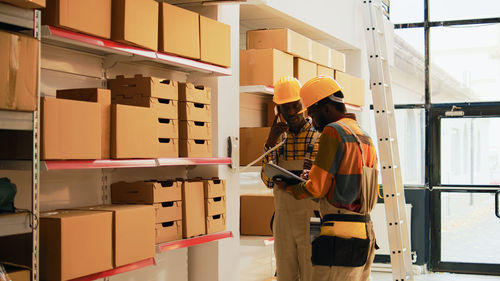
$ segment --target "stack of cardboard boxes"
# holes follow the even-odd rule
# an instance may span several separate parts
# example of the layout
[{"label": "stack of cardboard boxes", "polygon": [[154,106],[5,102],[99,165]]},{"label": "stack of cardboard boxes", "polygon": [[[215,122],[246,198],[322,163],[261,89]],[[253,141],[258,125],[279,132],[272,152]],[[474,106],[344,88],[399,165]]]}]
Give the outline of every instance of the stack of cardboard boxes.
[{"label": "stack of cardboard boxes", "polygon": [[206,210],[206,233],[208,234],[218,232],[225,230],[226,222],[226,190],[225,181],[218,179],[213,179],[209,180],[204,180],[203,185],[204,183],[205,212]]}]

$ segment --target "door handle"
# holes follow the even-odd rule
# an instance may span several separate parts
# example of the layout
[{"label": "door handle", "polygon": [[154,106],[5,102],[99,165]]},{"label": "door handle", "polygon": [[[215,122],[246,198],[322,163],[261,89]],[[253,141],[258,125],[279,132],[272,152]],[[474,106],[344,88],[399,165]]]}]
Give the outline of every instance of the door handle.
[{"label": "door handle", "polygon": [[500,190],[498,190],[495,195],[495,213],[498,218],[500,218]]}]

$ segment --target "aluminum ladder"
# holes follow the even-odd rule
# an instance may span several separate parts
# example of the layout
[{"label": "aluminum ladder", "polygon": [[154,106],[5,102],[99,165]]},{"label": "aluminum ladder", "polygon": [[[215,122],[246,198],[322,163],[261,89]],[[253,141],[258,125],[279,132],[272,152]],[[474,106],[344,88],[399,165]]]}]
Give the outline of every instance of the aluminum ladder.
[{"label": "aluminum ladder", "polygon": [[385,208],[391,259],[393,280],[398,281],[414,280],[412,267],[411,248],[407,223],[404,189],[402,181],[400,162],[397,138],[394,105],[392,96],[389,63],[387,59],[388,53],[386,42],[386,36],[384,24],[388,24],[387,14],[388,0],[360,0],[362,5],[365,37],[370,75],[370,86],[372,93],[378,145],[382,179]]}]

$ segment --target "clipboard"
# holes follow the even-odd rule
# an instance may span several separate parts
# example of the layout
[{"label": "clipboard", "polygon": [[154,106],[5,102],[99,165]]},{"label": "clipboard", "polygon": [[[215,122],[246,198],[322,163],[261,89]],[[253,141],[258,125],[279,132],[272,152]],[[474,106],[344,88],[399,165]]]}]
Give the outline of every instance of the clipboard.
[{"label": "clipboard", "polygon": [[280,180],[287,183],[288,185],[292,185],[297,184],[302,182],[306,182],[306,180],[279,166],[273,163],[269,163],[265,165],[264,170],[264,174],[268,177],[272,179],[273,181],[278,180]]}]

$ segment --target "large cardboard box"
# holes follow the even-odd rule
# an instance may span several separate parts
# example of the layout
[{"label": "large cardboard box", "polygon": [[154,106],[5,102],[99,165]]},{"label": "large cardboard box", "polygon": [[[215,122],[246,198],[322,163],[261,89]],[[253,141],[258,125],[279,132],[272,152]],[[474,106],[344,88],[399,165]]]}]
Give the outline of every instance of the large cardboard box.
[{"label": "large cardboard box", "polygon": [[30,267],[20,266],[15,266],[9,263],[3,263],[4,267],[7,272],[9,279],[6,280],[15,281],[30,281],[31,279],[31,271]]},{"label": "large cardboard box", "polygon": [[157,120],[152,109],[143,107],[113,104],[112,107],[111,146],[111,156],[116,159],[123,158],[154,158],[158,156],[157,133]]},{"label": "large cardboard box", "polygon": [[240,86],[253,85],[264,85],[273,87],[275,83],[283,76],[293,76],[293,56],[275,49],[252,49],[250,50],[240,50]]},{"label": "large cardboard box", "polygon": [[101,157],[101,111],[101,105],[96,103],[44,97],[42,100],[42,159],[100,159]]},{"label": "large cardboard box", "polygon": [[[270,131],[270,127],[261,127],[259,128],[240,128],[240,165],[244,166],[250,163],[259,157],[264,151],[264,147],[268,137]],[[260,166],[262,163],[258,162],[253,165],[256,166]]]},{"label": "large cardboard box", "polygon": [[326,67],[319,65],[317,65],[317,76],[328,76],[333,78],[334,76],[334,69]]},{"label": "large cardboard box", "polygon": [[182,139],[191,139],[212,140],[212,128],[211,123],[207,122],[197,121],[180,121],[179,132],[179,137]]},{"label": "large cardboard box", "polygon": [[159,3],[154,0],[112,0],[112,18],[111,39],[116,41],[134,45],[144,48],[157,51],[158,46]]},{"label": "large cardboard box", "polygon": [[26,8],[34,9],[43,8],[46,6],[46,1],[44,0],[3,0],[0,2],[6,2],[19,7]]},{"label": "large cardboard box", "polygon": [[186,238],[192,237],[204,234],[206,233],[205,224],[205,208],[204,201],[203,182],[199,181],[186,181],[182,183],[183,207],[183,237]]},{"label": "large cardboard box", "polygon": [[301,83],[303,85],[308,81],[313,78],[317,76],[317,66],[315,63],[299,58],[294,58],[294,77],[296,77]]},{"label": "large cardboard box", "polygon": [[158,141],[158,158],[175,158],[179,157],[180,144],[179,139],[169,138],[159,138]]},{"label": "large cardboard box", "polygon": [[159,223],[182,220],[182,201],[172,201],[170,202],[155,203],[154,205],[155,215],[155,221],[157,224]]},{"label": "large cardboard box", "polygon": [[111,199],[113,204],[120,203],[127,203],[150,204],[165,202],[178,201],[182,200],[181,183],[174,181],[140,181],[131,183],[123,182],[119,182],[111,184]]},{"label": "large cardboard box", "polygon": [[211,88],[204,86],[196,86],[191,83],[179,83],[179,101],[184,101],[198,103],[207,104],[211,104]]},{"label": "large cardboard box", "polygon": [[247,31],[246,37],[247,41],[247,50],[254,49],[265,49],[274,48],[301,58],[310,59],[312,51],[312,41],[308,38],[298,33],[286,28],[279,29],[255,30]]},{"label": "large cardboard box", "polygon": [[42,24],[47,25],[51,25],[61,27],[96,36],[109,39],[111,34],[111,11],[112,5],[111,0],[47,0],[46,8],[42,10]]},{"label": "large cardboard box", "polygon": [[365,100],[364,80],[360,78],[339,71],[335,71],[335,78],[337,82],[341,85],[344,96],[344,102],[348,104],[356,105],[360,106],[364,106]]},{"label": "large cardboard box", "polygon": [[209,234],[224,231],[226,228],[226,219],[225,214],[219,214],[217,215],[211,216],[206,218],[206,233]]},{"label": "large cardboard box", "polygon": [[203,180],[204,186],[204,197],[206,198],[210,198],[221,197],[221,196],[225,197],[226,195],[226,185],[225,180],[217,179],[210,179],[208,180]]},{"label": "large cardboard box", "polygon": [[188,102],[184,102],[180,101],[179,104],[179,116],[178,116],[181,121],[193,121],[210,122],[212,121],[211,114],[211,105],[207,104]]},{"label": "large cardboard box", "polygon": [[264,236],[272,235],[270,224],[274,211],[274,196],[271,194],[260,194],[256,195],[240,195],[240,233],[243,235],[266,235]]},{"label": "large cardboard box", "polygon": [[214,198],[206,198],[205,200],[205,204],[206,216],[208,217],[221,214],[225,214],[226,212],[226,198],[224,197],[216,197]]},{"label": "large cardboard box", "polygon": [[181,157],[212,157],[212,141],[208,140],[180,139],[179,142],[179,153]]},{"label": "large cardboard box", "polygon": [[87,88],[85,89],[77,89],[57,90],[56,94],[57,98],[83,101],[96,102],[101,105],[100,119],[101,117],[101,159],[110,159],[111,120],[111,94],[108,89],[92,88]]},{"label": "large cardboard box", "polygon": [[122,75],[118,75],[115,79],[108,79],[107,82],[108,87],[112,92],[112,96],[119,96],[128,98],[139,97],[148,97],[172,100],[178,100],[178,84],[176,81],[154,77],[145,77],[141,74],[137,74],[131,78],[126,78]]},{"label": "large cardboard box", "polygon": [[178,139],[179,137],[179,121],[174,119],[160,118],[158,118],[158,138],[164,138],[171,139],[169,138]]},{"label": "large cardboard box", "polygon": [[61,211],[41,213],[40,218],[40,274],[41,280],[69,280],[103,271],[108,270],[113,268],[112,250],[113,249],[112,212],[105,212],[70,210]]},{"label": "large cardboard box", "polygon": [[155,226],[155,216],[153,206],[149,205],[104,205],[100,206],[84,207],[80,209],[82,210],[111,212],[113,215],[113,261],[114,267],[118,267],[138,261],[140,261],[154,256],[155,252],[154,244],[155,244],[154,230]]},{"label": "large cardboard box", "polygon": [[230,26],[212,19],[200,15],[200,56],[202,61],[218,65],[225,67],[229,67],[231,64],[230,35]]},{"label": "large cardboard box", "polygon": [[166,3],[160,3],[159,32],[159,44],[158,51],[168,53],[194,59],[200,59],[200,31],[199,16],[197,13]]},{"label": "large cardboard box", "polygon": [[0,31],[0,78],[0,109],[27,111],[33,111],[37,109],[37,94],[38,72],[38,52],[39,44],[38,40],[28,36],[13,34]]},{"label": "large cardboard box", "polygon": [[173,221],[160,223],[155,225],[156,238],[155,242],[158,244],[170,241],[178,240],[182,239],[182,232],[183,224],[182,220],[177,220],[179,221]]},{"label": "large cardboard box", "polygon": [[318,42],[311,40],[312,42],[312,54],[310,60],[316,63],[324,66],[329,67],[331,66],[331,53],[330,48]]},{"label": "large cardboard box", "polygon": [[331,68],[335,69],[336,70],[344,72],[346,71],[345,66],[346,68],[346,61],[345,54],[342,53],[333,49],[330,49],[331,56],[330,54],[331,60]]}]

